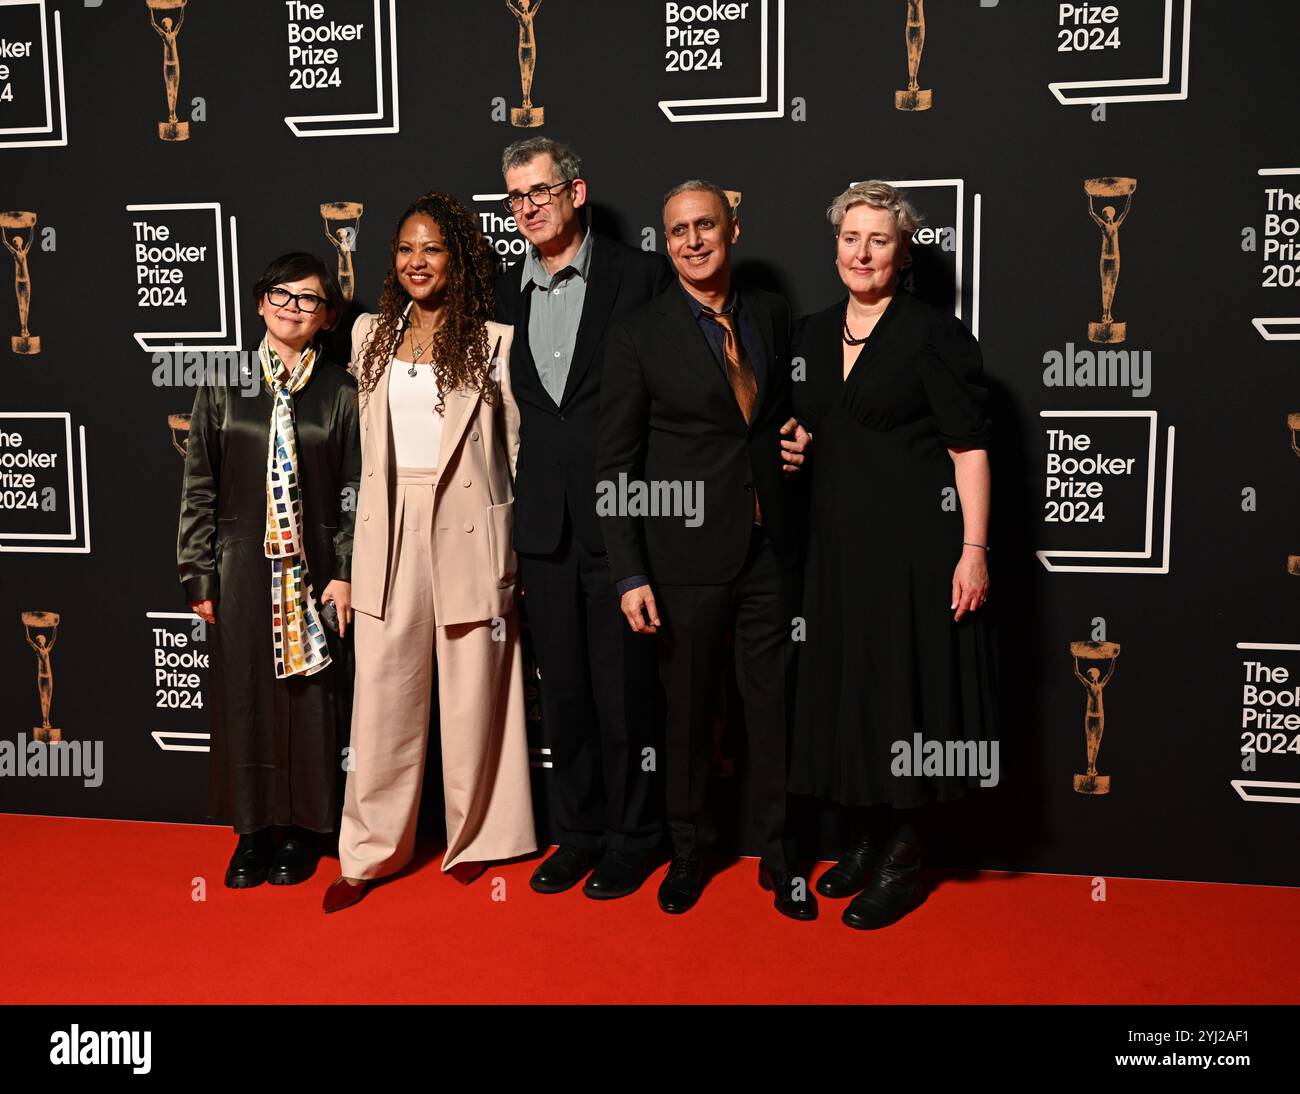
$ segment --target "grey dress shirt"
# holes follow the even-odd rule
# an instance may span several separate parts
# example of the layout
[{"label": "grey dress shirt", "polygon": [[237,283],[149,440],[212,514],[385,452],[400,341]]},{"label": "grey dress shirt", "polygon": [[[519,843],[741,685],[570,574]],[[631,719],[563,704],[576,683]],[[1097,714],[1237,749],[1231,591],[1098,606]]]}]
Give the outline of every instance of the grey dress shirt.
[{"label": "grey dress shirt", "polygon": [[560,405],[570,368],[585,298],[591,251],[591,234],[589,229],[572,262],[552,275],[548,274],[535,247],[530,244],[523,264],[521,292],[530,294],[528,332],[529,344],[541,382],[555,404]]}]

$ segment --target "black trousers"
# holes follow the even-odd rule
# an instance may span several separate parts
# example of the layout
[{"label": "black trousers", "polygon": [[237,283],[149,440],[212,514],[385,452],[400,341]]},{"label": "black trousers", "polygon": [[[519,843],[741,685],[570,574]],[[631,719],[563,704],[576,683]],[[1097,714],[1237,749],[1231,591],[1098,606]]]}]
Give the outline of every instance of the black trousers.
[{"label": "black trousers", "polygon": [[657,674],[653,636],[633,634],[621,612],[606,555],[593,555],[574,537],[568,512],[558,550],[547,556],[519,555],[525,607],[539,669],[542,717],[553,765],[552,814],[556,842],[594,849],[650,851],[663,841],[662,781],[657,762],[647,762],[645,750],[661,748],[663,702]]},{"label": "black trousers", "polygon": [[733,628],[736,680],[743,704],[747,738],[749,815],[758,839],[762,861],[774,871],[794,870],[793,849],[786,832],[786,790],[788,671],[792,661],[791,625],[797,598],[796,578],[779,563],[763,530],[756,525],[745,564],[735,581],[720,585],[660,585],[653,589],[661,620],[660,669],[667,700],[667,819],[676,855],[700,858],[716,840],[716,827],[705,804],[711,757],[711,726],[725,662],[725,634]]}]

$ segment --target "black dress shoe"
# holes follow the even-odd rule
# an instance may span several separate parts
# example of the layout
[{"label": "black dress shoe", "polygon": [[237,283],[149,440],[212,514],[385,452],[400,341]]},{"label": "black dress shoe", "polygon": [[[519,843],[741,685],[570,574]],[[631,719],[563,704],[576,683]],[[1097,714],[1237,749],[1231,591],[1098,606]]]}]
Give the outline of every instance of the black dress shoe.
[{"label": "black dress shoe", "polygon": [[822,895],[833,899],[849,897],[860,891],[866,886],[880,853],[882,841],[872,836],[866,836],[859,840],[838,862],[823,873],[816,882],[816,891]]},{"label": "black dress shoe", "polygon": [[531,889],[540,893],[551,894],[565,891],[573,887],[590,871],[600,857],[600,851],[569,845],[561,845],[533,872],[530,882]]},{"label": "black dress shoe", "polygon": [[642,853],[607,850],[602,858],[588,878],[583,888],[584,896],[598,900],[621,898],[638,890],[655,867],[650,856]]},{"label": "black dress shoe", "polygon": [[793,919],[806,921],[816,919],[818,912],[816,897],[808,890],[807,879],[785,872],[774,872],[760,862],[759,883],[762,889],[775,893],[774,905],[781,914]]},{"label": "black dress shoe", "polygon": [[681,914],[693,907],[698,900],[702,887],[703,864],[701,860],[674,856],[668,870],[658,889],[658,902],[663,911],[670,914]]},{"label": "black dress shoe", "polygon": [[304,832],[289,831],[273,857],[267,881],[276,885],[291,885],[301,883],[313,875],[317,867],[318,855],[314,841],[309,834]]},{"label": "black dress shoe", "polygon": [[231,858],[225,876],[225,886],[236,889],[256,887],[266,880],[270,868],[272,849],[269,830],[263,829],[256,832],[240,835],[236,849]]},{"label": "black dress shoe", "polygon": [[921,859],[919,847],[897,841],[891,841],[869,886],[855,897],[846,908],[842,916],[843,922],[852,928],[866,930],[883,928],[899,920],[924,901],[925,895],[921,877]]}]

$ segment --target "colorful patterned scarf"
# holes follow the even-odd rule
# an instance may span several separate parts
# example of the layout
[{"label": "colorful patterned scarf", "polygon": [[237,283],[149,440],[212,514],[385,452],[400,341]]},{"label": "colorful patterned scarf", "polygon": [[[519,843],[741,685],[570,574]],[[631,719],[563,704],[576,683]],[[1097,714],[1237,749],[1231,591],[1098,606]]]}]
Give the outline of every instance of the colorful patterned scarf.
[{"label": "colorful patterned scarf", "polygon": [[317,354],[314,347],[305,348],[287,380],[281,380],[284,363],[265,336],[258,349],[263,375],[275,398],[270,424],[267,482],[267,511],[264,554],[272,559],[272,616],[276,678],[286,678],[296,674],[311,675],[332,663],[323,630],[313,599],[313,591],[303,550],[301,489],[298,468],[297,437],[291,396],[301,390],[311,377]]}]

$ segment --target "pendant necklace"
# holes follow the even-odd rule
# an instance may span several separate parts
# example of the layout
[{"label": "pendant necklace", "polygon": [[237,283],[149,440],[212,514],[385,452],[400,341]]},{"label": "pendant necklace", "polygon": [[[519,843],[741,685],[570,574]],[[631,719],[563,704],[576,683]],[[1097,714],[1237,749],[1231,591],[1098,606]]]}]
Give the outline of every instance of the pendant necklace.
[{"label": "pendant necklace", "polygon": [[430,347],[432,343],[432,338],[425,346],[421,347],[413,331],[412,333],[413,360],[408,370],[408,375],[414,378],[417,374],[417,364],[420,358]]},{"label": "pendant necklace", "polygon": [[423,354],[431,349],[437,330],[431,332],[428,342],[422,347],[419,343],[416,329],[411,327],[411,337],[413,352],[413,360],[408,371],[408,375],[413,378],[417,375],[416,365]]}]

